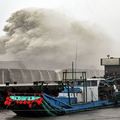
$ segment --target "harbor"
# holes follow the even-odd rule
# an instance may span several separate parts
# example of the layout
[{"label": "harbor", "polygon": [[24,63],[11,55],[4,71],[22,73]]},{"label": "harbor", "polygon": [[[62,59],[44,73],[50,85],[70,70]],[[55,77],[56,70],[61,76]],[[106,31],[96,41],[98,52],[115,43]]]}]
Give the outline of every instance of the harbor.
[{"label": "harbor", "polygon": [[119,29],[120,25],[119,21],[120,15],[119,13],[120,9],[120,2],[112,0],[107,1],[101,0],[74,0],[60,0],[28,0],[30,1],[22,0],[18,1],[14,0],[3,0],[0,5],[1,12],[0,27],[0,120],[39,120],[37,119],[45,120],[67,120],[65,119],[74,120],[120,120],[120,52],[119,47],[120,43],[119,39],[120,37]]},{"label": "harbor", "polygon": [[[26,83],[18,83],[17,81],[13,81],[10,76],[11,70],[8,71],[9,78],[6,82],[4,78],[5,74],[1,74],[4,82],[5,83],[0,85],[0,92],[1,110],[10,110],[17,114],[16,115],[25,117],[30,117],[34,116],[35,117],[52,116],[56,116],[88,111],[98,109],[115,108],[120,106],[120,87],[119,76],[120,58],[116,58],[108,56],[107,58],[102,58],[100,62],[101,62],[101,65],[104,65],[104,76],[94,76],[90,78],[87,78],[86,74],[87,74],[85,71],[81,72],[82,71],[77,71],[75,67],[74,66],[74,62],[72,62],[72,68],[68,70],[67,69],[63,71],[62,76],[62,80],[58,80],[57,78],[54,80],[49,80],[49,76],[46,80],[41,80],[37,81],[36,79],[31,83],[30,81]],[[48,71],[46,71],[48,75]]]}]

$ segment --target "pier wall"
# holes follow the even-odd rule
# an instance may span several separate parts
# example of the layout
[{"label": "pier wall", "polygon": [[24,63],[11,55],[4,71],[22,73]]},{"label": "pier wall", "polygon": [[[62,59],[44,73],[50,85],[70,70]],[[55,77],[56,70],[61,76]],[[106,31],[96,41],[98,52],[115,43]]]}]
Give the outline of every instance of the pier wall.
[{"label": "pier wall", "polygon": [[41,70],[35,70],[19,69],[0,69],[0,84],[7,82],[5,81],[10,81],[8,82],[13,83],[15,81],[17,81],[17,83],[32,83],[34,81],[54,81],[58,80],[57,73],[55,71]]},{"label": "pier wall", "polygon": [[[19,61],[0,61],[0,84],[7,82],[5,81],[10,81],[8,82],[13,83],[15,80],[18,83],[32,83],[34,81],[55,81],[62,80],[63,78],[63,71],[65,71],[66,69],[57,70],[41,70],[41,69],[38,64],[38,69],[35,65],[34,67],[31,65],[27,65],[26,63]],[[86,72],[86,77],[88,78],[95,77],[93,76],[99,77],[104,75],[104,71],[102,70],[97,70],[81,69],[77,69],[77,71],[82,72]],[[70,69],[67,69],[68,71],[70,70],[71,71]],[[80,77],[79,75],[78,77]]]}]

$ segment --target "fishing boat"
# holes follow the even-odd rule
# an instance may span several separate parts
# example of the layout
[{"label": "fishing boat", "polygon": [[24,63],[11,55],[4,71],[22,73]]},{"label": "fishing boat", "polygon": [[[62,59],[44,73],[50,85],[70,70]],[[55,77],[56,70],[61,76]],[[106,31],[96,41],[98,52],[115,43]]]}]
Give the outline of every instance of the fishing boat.
[{"label": "fishing boat", "polygon": [[112,79],[112,80],[101,78],[95,78],[87,79],[86,76],[86,72],[69,71],[65,71],[64,73],[63,71],[63,80],[61,81],[52,81],[54,82],[46,81],[36,81],[32,83],[34,84],[17,84],[16,82],[13,84],[6,83],[5,85],[1,85],[0,87],[1,99],[1,107],[4,109],[12,110],[14,112],[18,115],[21,116],[52,116],[63,115],[73,113],[101,108],[111,107],[115,107],[120,105],[120,95],[119,90],[120,86],[119,81],[118,79]]}]

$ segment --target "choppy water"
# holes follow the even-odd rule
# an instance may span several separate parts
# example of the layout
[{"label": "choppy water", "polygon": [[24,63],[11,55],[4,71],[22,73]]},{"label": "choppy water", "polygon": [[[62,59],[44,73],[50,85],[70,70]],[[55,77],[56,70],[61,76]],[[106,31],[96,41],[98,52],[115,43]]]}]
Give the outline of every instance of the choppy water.
[{"label": "choppy water", "polygon": [[4,111],[0,112],[0,120],[120,120],[120,108],[111,108],[109,109],[102,109],[91,111],[83,112],[75,114],[65,115],[63,116],[49,117],[33,118],[21,117],[16,116],[13,112],[9,111]]}]

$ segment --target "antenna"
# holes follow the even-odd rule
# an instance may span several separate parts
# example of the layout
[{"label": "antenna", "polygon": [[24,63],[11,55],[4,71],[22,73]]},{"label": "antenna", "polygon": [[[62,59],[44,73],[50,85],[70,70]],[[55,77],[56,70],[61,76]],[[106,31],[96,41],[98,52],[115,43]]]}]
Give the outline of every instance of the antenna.
[{"label": "antenna", "polygon": [[75,71],[74,69],[75,75],[75,81],[76,79],[76,75],[77,63],[78,51],[78,40],[76,40],[75,53]]}]

